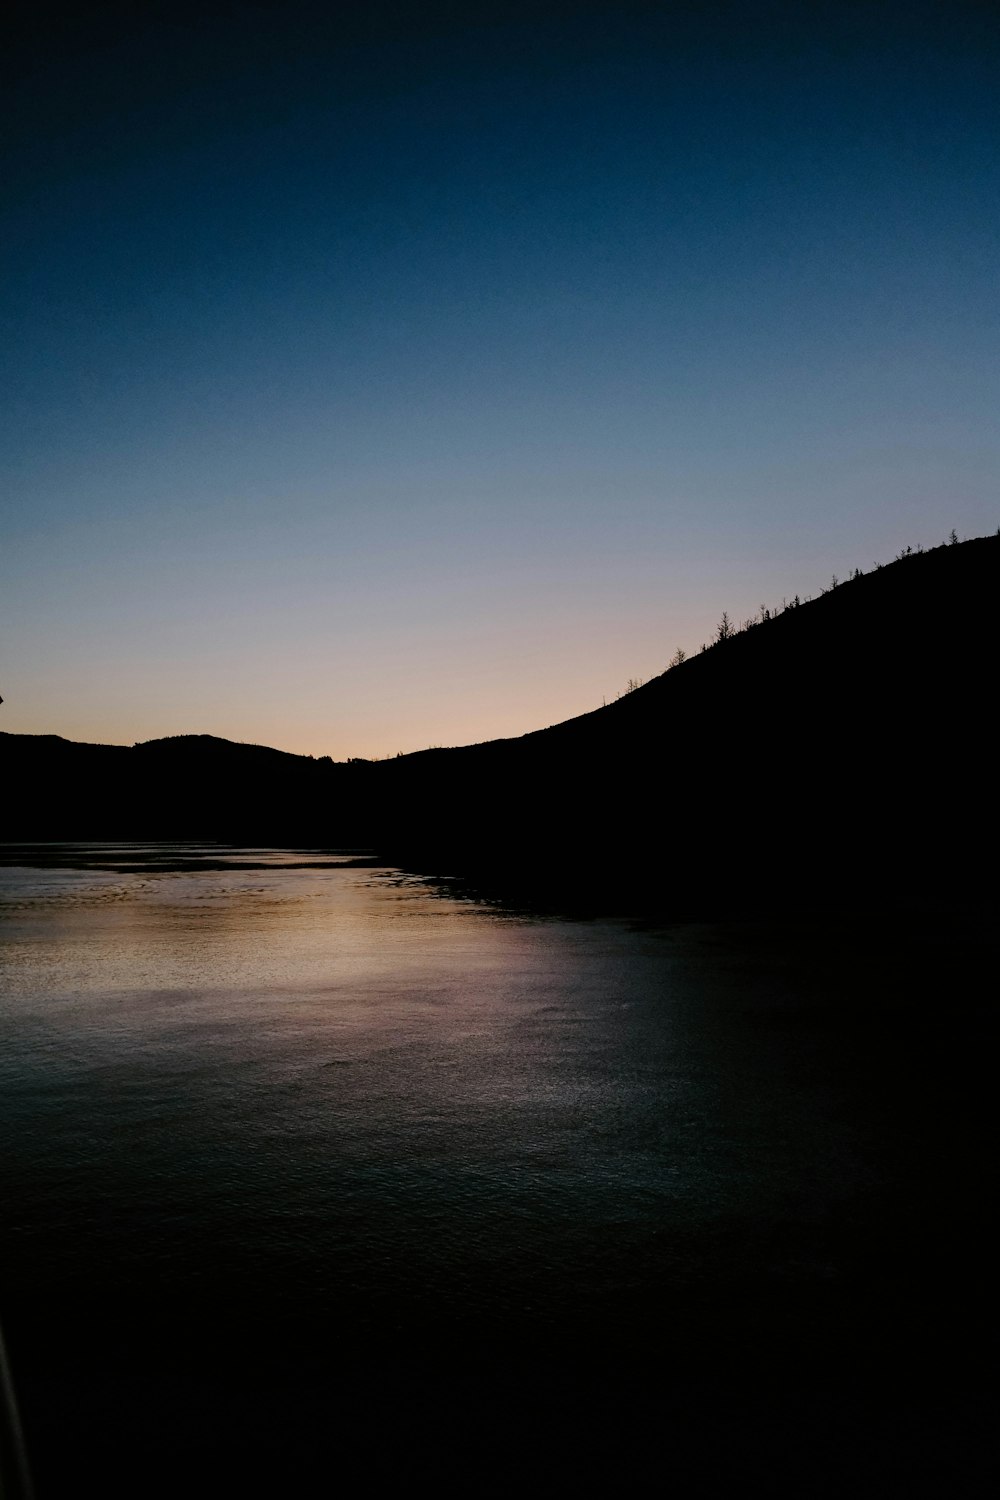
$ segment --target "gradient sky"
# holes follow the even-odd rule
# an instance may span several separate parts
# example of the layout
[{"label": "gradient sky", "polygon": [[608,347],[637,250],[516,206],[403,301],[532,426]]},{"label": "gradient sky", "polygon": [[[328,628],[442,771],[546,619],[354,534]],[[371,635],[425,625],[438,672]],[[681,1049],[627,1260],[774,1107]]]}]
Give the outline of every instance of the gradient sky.
[{"label": "gradient sky", "polygon": [[344,759],[515,734],[586,711],[710,637],[724,607],[736,618],[913,546],[995,530],[1000,520],[1000,427],[997,422],[1000,13],[990,5],[749,4],[730,5],[245,5],[83,7],[85,19],[28,10],[5,57],[1,302],[8,355],[1,451],[0,728],[120,743],[198,731]]}]

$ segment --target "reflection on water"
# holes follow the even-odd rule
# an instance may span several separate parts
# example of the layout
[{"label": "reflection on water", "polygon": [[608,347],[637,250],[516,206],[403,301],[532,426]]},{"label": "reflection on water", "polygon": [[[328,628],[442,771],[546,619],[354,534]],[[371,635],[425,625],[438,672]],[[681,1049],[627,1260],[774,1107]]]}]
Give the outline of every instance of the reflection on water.
[{"label": "reflection on water", "polygon": [[81,1382],[106,1402],[154,1406],[203,1380],[231,1391],[244,1376],[248,1319],[266,1356],[270,1389],[328,1381],[331,1342],[350,1361],[501,1348],[622,1361],[669,1343],[674,1370],[758,1370],[819,1345],[830,1359],[865,1328],[874,1359],[897,1337],[928,1261],[912,1245],[926,1242],[924,1165],[955,1145],[938,1116],[914,1113],[919,1090],[904,1066],[920,1024],[900,1025],[907,1000],[873,959],[867,977],[829,952],[775,946],[773,935],[529,918],[461,899],[362,857],[130,845],[13,851],[0,876],[0,1084],[5,1141],[3,1305],[35,1432],[79,1409]]}]

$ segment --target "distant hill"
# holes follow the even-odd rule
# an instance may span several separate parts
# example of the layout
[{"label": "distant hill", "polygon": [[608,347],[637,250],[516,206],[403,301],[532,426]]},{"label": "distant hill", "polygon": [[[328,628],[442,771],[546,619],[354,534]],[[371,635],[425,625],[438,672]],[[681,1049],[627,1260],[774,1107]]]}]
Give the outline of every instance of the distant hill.
[{"label": "distant hill", "polygon": [[414,754],[383,762],[333,763],[203,736],[182,736],[130,747],[81,745],[52,736],[0,735],[0,755],[9,796],[4,839],[198,839],[371,847],[429,873],[454,874],[603,905],[649,902],[661,910],[786,901],[966,902],[987,899],[996,882],[995,748],[993,739],[1000,535],[912,554],[724,639],[605,708],[516,739]]}]

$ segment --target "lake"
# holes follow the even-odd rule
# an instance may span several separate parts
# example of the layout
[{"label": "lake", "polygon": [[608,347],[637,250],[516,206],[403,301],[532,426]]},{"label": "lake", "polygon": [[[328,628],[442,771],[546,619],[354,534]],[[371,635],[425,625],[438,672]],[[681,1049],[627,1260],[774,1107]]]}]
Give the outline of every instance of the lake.
[{"label": "lake", "polygon": [[994,958],[980,936],[923,921],[837,915],[795,923],[667,924],[534,913],[346,854],[183,846],[8,846],[0,878],[4,1240],[0,1308],[41,1500],[88,1486],[106,1494],[304,1492],[306,1470],[366,1488],[418,1475],[458,1491],[531,1468],[538,1484],[575,1473],[619,1483],[661,1447],[690,1485],[725,1461],[722,1438],[795,1483],[897,1472],[904,1457],[925,1467],[973,1444],[982,1412],[976,1335],[991,1277],[985,1235],[988,1166],[983,1004]]}]

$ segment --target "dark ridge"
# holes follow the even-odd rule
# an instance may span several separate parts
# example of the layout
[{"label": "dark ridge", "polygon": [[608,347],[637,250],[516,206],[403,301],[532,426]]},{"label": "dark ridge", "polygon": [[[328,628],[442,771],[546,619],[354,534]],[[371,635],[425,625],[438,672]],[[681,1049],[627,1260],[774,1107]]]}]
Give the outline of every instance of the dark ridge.
[{"label": "dark ridge", "polygon": [[792,904],[965,905],[993,897],[980,868],[995,836],[991,710],[996,668],[995,602],[1000,574],[1000,535],[911,554],[733,634],[604,708],[516,739],[421,752],[381,762],[332,762],[206,736],[177,736],[131,747],[80,745],[52,736],[0,735],[6,786],[13,789],[5,839],[185,839],[324,847],[375,847],[384,857],[437,876],[465,876],[483,889],[518,889],[528,897],[591,907],[719,912]]}]

